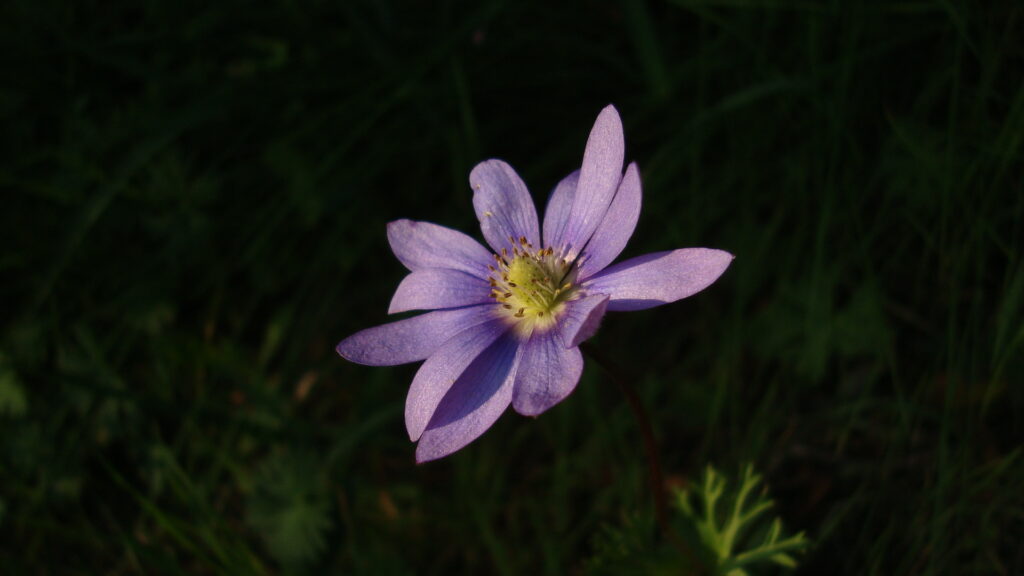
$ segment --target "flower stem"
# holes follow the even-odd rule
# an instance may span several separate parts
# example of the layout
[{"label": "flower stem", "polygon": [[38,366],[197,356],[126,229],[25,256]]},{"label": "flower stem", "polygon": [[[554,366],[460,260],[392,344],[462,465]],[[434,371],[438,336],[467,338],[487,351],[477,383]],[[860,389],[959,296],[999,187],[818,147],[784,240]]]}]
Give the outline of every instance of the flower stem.
[{"label": "flower stem", "polygon": [[641,431],[648,468],[650,486],[654,502],[655,518],[661,532],[681,553],[687,562],[694,570],[694,574],[704,574],[703,569],[688,546],[670,527],[668,516],[668,505],[665,488],[665,483],[659,456],[658,448],[652,424],[634,387],[630,385],[617,365],[605,354],[591,343],[582,343],[580,348],[601,367],[624,394]]}]

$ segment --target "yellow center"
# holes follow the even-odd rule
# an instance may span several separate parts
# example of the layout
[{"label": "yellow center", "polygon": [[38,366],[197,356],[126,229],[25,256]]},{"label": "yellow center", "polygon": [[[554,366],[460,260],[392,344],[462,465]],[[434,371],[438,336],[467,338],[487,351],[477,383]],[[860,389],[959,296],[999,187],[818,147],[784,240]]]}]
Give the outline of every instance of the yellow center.
[{"label": "yellow center", "polygon": [[513,246],[511,254],[505,248],[500,255],[495,254],[496,265],[491,267],[491,294],[507,317],[516,324],[522,333],[527,334],[536,329],[548,329],[554,325],[566,302],[574,298],[576,272],[575,267],[567,259],[555,254],[552,248],[535,249],[524,237],[517,242],[511,238]]}]

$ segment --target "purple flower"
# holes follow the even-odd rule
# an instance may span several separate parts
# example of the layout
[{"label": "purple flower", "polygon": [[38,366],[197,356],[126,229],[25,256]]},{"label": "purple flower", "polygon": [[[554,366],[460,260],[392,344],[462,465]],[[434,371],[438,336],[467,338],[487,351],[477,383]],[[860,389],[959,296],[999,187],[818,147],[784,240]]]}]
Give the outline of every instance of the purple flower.
[{"label": "purple flower", "polygon": [[426,360],[415,376],[406,400],[405,421],[411,440],[419,442],[416,453],[418,463],[440,458],[461,449],[488,429],[511,404],[518,413],[535,417],[566,398],[575,389],[584,365],[578,345],[593,335],[606,311],[642,310],[679,300],[705,289],[725,271],[734,256],[721,250],[692,248],[647,254],[609,266],[622,250],[635,229],[641,205],[641,187],[637,165],[631,162],[623,175],[624,139],[620,117],[610,105],[599,114],[587,142],[581,169],[564,178],[550,195],[542,227],[528,190],[513,169],[500,159],[477,164],[470,176],[474,207],[490,251],[463,233],[431,223],[401,220],[390,223],[386,232],[394,254],[412,272],[401,282],[392,299],[389,314],[422,309],[430,312],[356,333],[336,346],[339,354],[350,361],[373,366],[393,365]]}]

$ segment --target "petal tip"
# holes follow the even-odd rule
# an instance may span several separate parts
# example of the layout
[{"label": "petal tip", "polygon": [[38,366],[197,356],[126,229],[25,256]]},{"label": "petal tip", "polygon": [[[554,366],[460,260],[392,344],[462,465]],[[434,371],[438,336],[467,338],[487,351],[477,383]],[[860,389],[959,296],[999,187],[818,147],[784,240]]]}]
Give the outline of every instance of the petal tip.
[{"label": "petal tip", "polygon": [[[566,400],[569,394],[564,396],[544,398],[521,398],[518,403],[513,402],[513,408],[515,412],[527,418],[536,419],[553,408],[557,405]],[[574,382],[572,387],[574,390],[576,382]]]},{"label": "petal tip", "polygon": [[415,454],[415,461],[416,465],[422,465],[435,459],[436,458],[428,458],[423,456],[420,450],[418,445]]},{"label": "petal tip", "polygon": [[617,118],[619,115],[617,109],[613,104],[610,103],[601,110],[600,115],[609,114],[614,114]]},{"label": "petal tip", "polygon": [[704,248],[704,260],[705,264],[704,273],[707,277],[707,284],[709,285],[713,283],[725,273],[736,256],[727,251],[717,249]]},{"label": "petal tip", "polygon": [[613,129],[616,133],[621,134],[623,131],[621,118],[617,110],[613,105],[610,104],[602,109],[595,121],[594,127],[604,126],[608,129]]},{"label": "petal tip", "polygon": [[492,158],[477,163],[471,171],[469,178],[471,187],[475,192],[481,188],[479,182],[482,171],[494,169],[501,169],[506,166],[510,166],[503,160]]},{"label": "petal tip", "polygon": [[415,226],[415,222],[408,219],[399,219],[386,223],[386,235],[390,243],[394,243],[397,240],[403,229],[410,229]]},{"label": "petal tip", "polygon": [[517,413],[524,417],[530,418],[535,420],[547,409],[539,409],[535,406],[523,406],[517,405],[513,407]]},{"label": "petal tip", "polygon": [[372,365],[365,361],[363,346],[356,337],[358,334],[351,336],[344,339],[336,345],[335,350],[338,355],[345,360],[353,363],[365,365]]},{"label": "petal tip", "polygon": [[513,410],[520,415],[526,417],[535,418],[544,410],[538,410],[537,407],[538,403],[532,401],[531,397],[521,393],[513,399],[512,406]]},{"label": "petal tip", "polygon": [[376,365],[368,357],[365,342],[361,342],[358,336],[362,333],[358,333],[344,339],[336,345],[335,350],[340,357],[345,360],[356,364],[365,365]]},{"label": "petal tip", "polygon": [[421,441],[417,445],[415,456],[416,464],[420,465],[440,459],[451,454],[454,451],[446,450],[442,447]]},{"label": "petal tip", "polygon": [[404,305],[408,303],[407,290],[402,287],[406,285],[406,281],[404,278],[393,295],[389,303],[387,314],[391,315],[394,314],[407,311],[414,309],[415,308]]},{"label": "petal tip", "polygon": [[417,307],[409,305],[406,293],[409,291],[401,290],[401,284],[393,296],[388,308],[387,314],[392,315],[417,309]]},{"label": "petal tip", "polygon": [[[415,403],[414,397],[410,394],[406,399],[404,419],[407,433],[411,442],[418,442],[424,431],[428,417],[426,419],[419,417],[422,413],[419,406]],[[426,408],[432,413],[432,408]]]},{"label": "petal tip", "polygon": [[351,360],[346,353],[347,351],[345,346],[347,339],[345,339],[338,343],[335,348],[336,353],[341,357],[347,360],[351,361]]}]

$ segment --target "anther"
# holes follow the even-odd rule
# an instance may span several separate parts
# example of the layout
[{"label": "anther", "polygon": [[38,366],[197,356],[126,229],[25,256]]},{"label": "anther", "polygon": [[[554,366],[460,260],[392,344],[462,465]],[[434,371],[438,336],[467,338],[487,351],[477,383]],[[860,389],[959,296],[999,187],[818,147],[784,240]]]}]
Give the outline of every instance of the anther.
[{"label": "anther", "polygon": [[512,306],[508,304],[503,304],[503,308],[511,310],[512,308]]},{"label": "anther", "polygon": [[518,318],[522,318],[524,316],[525,308],[521,308],[513,315]]}]

